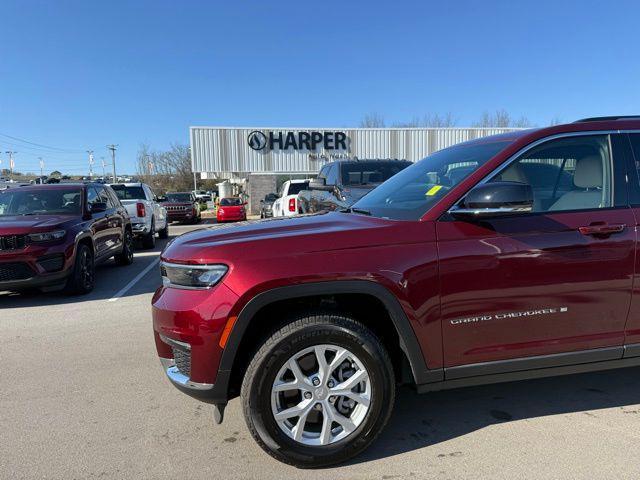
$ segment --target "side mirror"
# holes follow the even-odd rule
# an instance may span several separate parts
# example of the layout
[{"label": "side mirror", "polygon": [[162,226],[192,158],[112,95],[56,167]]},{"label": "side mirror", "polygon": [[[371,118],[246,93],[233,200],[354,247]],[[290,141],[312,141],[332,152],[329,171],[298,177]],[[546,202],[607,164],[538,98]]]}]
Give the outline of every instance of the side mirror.
[{"label": "side mirror", "polygon": [[90,212],[92,213],[96,213],[105,212],[107,209],[107,204],[103,202],[97,202],[90,205]]},{"label": "side mirror", "polygon": [[326,183],[326,179],[324,178],[317,178],[312,180],[311,180],[309,184],[309,188],[312,190],[331,191],[333,191],[334,187],[333,185],[327,185]]},{"label": "side mirror", "polygon": [[528,184],[517,182],[502,181],[485,183],[477,186],[468,192],[461,205],[450,209],[449,213],[454,217],[466,219],[497,217],[522,213],[527,213],[533,211],[533,188]]}]

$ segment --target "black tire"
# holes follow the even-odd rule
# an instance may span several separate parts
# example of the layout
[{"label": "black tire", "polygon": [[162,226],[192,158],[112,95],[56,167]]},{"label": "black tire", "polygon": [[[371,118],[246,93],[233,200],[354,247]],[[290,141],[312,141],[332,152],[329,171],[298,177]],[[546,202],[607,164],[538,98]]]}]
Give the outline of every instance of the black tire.
[{"label": "black tire", "polygon": [[[392,365],[388,354],[379,339],[364,325],[350,318],[333,314],[318,314],[300,318],[286,325],[271,336],[260,348],[251,361],[243,380],[241,395],[245,420],[252,435],[262,449],[277,460],[301,468],[315,468],[341,463],[357,455],[369,446],[378,436],[388,421],[395,399],[395,380]],[[313,346],[327,344],[347,349],[359,358],[368,372],[372,390],[369,409],[359,426],[345,438],[324,446],[309,446],[295,441],[283,432],[274,419],[271,407],[271,388],[280,368],[296,353]]]},{"label": "black tire", "polygon": [[80,244],[77,248],[73,270],[66,282],[65,289],[65,293],[73,295],[83,295],[89,293],[94,289],[95,281],[95,269],[94,256],[90,247],[85,244]]},{"label": "black tire", "polygon": [[169,236],[169,230],[168,221],[167,221],[164,228],[158,232],[158,235],[160,239],[167,239]]},{"label": "black tire", "polygon": [[144,249],[150,249],[155,248],[156,239],[155,238],[155,223],[154,219],[152,219],[151,224],[151,228],[149,233],[142,237],[142,245]]},{"label": "black tire", "polygon": [[124,235],[123,248],[121,253],[114,256],[115,261],[118,265],[125,266],[129,265],[133,263],[134,253],[134,241],[132,233],[130,230],[126,229]]}]

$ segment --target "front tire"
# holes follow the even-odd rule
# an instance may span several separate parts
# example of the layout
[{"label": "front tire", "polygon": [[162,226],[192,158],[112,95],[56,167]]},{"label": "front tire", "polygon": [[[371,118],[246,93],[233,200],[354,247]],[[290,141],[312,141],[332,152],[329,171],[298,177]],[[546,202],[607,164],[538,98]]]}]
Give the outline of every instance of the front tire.
[{"label": "front tire", "polygon": [[364,325],[347,317],[331,314],[320,314],[301,318],[285,326],[270,337],[257,352],[250,363],[244,378],[241,394],[245,420],[252,435],[262,449],[278,460],[302,468],[321,467],[343,462],[360,453],[374,441],[388,421],[395,398],[395,382],[393,370],[388,354],[379,339]]},{"label": "front tire", "polygon": [[95,271],[94,256],[90,247],[85,244],[80,244],[77,248],[76,255],[72,272],[65,285],[65,293],[73,295],[82,295],[87,294],[94,289],[95,281]]}]

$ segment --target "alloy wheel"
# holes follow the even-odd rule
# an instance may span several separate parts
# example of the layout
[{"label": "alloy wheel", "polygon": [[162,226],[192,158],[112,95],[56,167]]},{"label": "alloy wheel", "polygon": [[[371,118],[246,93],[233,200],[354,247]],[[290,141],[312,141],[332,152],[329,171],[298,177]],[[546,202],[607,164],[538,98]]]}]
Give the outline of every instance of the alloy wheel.
[{"label": "alloy wheel", "polygon": [[293,355],[280,369],[272,385],[271,402],[273,416],[280,429],[293,440],[304,445],[315,446],[323,446],[332,444],[349,436],[362,424],[369,410],[371,401],[371,384],[367,370],[357,356],[345,348],[333,345],[323,344],[307,348]]}]

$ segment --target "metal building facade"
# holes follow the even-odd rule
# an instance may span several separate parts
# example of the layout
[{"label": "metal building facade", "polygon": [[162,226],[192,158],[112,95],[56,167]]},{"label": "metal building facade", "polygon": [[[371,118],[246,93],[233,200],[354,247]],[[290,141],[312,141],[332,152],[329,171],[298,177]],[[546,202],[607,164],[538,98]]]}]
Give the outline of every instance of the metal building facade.
[{"label": "metal building facade", "polygon": [[[274,174],[315,173],[327,162],[342,158],[395,158],[416,161],[435,151],[464,141],[514,130],[502,128],[310,128],[190,127],[190,141],[194,171],[222,178],[244,177],[250,174]],[[314,135],[335,140],[336,135],[347,140],[342,145],[347,148],[332,148],[332,142],[320,143],[313,148],[303,139],[314,138]],[[271,149],[268,141],[275,139],[275,143]],[[285,148],[285,140],[292,139]]]}]

